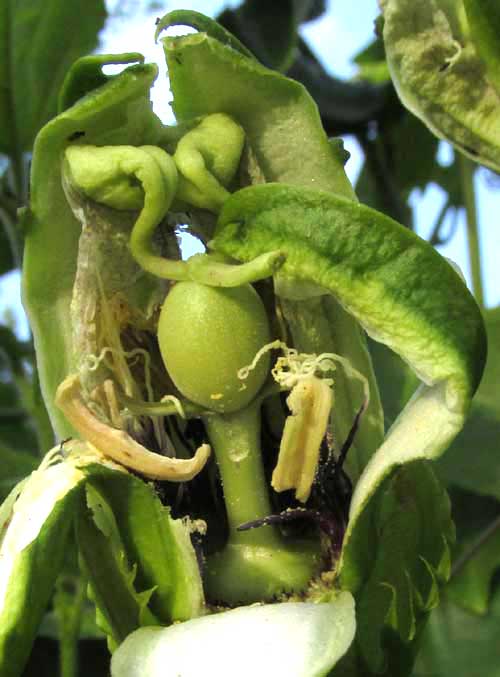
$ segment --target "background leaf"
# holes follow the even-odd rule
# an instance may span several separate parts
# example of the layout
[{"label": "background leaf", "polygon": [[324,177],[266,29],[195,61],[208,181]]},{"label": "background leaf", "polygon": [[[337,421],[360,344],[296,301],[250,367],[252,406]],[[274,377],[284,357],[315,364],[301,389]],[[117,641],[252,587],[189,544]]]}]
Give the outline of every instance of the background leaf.
[{"label": "background leaf", "polygon": [[462,490],[454,490],[452,494],[453,498],[453,514],[457,529],[457,544],[454,554],[451,578],[447,588],[447,596],[457,604],[470,612],[482,615],[486,614],[489,607],[492,581],[495,573],[500,566],[500,503],[494,499],[478,496]]},{"label": "background leaf", "polygon": [[384,671],[392,677],[408,674],[418,646],[418,641],[427,613],[438,603],[438,585],[448,578],[450,559],[449,545],[454,539],[454,528],[451,519],[449,497],[433,473],[430,462],[416,461],[399,468],[380,488],[367,505],[342,553],[341,585],[355,594],[357,613],[356,652],[363,671],[357,674],[376,674]]},{"label": "background leaf", "polygon": [[433,611],[422,640],[422,644],[413,675],[415,677],[471,677],[475,676],[500,677],[500,645],[498,641],[500,622],[500,586],[497,586],[492,598],[491,606],[487,615],[482,620],[473,614],[467,612],[448,599],[443,600],[439,607]]},{"label": "background leaf", "polygon": [[0,441],[0,503],[4,500],[16,484],[33,471],[38,465],[38,460],[34,456],[23,451],[12,449],[1,444]]},{"label": "background leaf", "polygon": [[238,36],[250,50],[253,54],[258,55],[261,62],[268,67],[283,71],[287,69],[294,58],[294,51],[298,40],[297,31],[298,26],[295,8],[296,3],[291,0],[283,0],[277,3],[268,2],[268,0],[248,0],[235,10],[226,10],[219,16],[218,21],[232,33]]},{"label": "background leaf", "polygon": [[97,34],[104,24],[106,13],[103,0],[13,0],[4,0],[0,5],[0,151],[11,157],[19,157],[21,152],[31,150],[34,138],[39,129],[56,114],[58,92],[67,71],[72,62],[82,54],[93,50],[97,43]]}]

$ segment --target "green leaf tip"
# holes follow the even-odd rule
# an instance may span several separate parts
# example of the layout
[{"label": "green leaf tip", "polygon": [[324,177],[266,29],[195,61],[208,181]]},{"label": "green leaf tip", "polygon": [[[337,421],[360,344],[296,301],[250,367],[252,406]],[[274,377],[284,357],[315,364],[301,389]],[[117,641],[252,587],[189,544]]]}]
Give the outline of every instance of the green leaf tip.
[{"label": "green leaf tip", "polygon": [[129,52],[131,53],[95,55],[86,56],[79,59],[73,64],[66,77],[59,93],[58,104],[58,113],[62,112],[73,105],[86,94],[103,85],[115,76],[106,75],[103,71],[103,66],[114,65],[122,65],[129,66],[133,64],[144,64],[144,57],[141,53]]},{"label": "green leaf tip", "polygon": [[254,56],[236,37],[217,22],[201,13],[195,11],[185,10],[174,10],[157,21],[155,35],[155,41],[157,42],[160,35],[163,31],[171,27],[180,26],[188,26],[194,28],[199,32],[203,32],[246,57],[252,60],[256,60]]}]

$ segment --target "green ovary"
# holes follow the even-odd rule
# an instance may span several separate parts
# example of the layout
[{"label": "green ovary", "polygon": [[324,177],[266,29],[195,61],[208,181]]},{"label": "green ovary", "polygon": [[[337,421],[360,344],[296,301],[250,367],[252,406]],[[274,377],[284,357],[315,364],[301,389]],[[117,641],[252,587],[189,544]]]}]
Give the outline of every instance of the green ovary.
[{"label": "green ovary", "polygon": [[249,285],[233,288],[215,288],[192,282],[181,282],[174,286],[163,305],[158,326],[158,336],[161,353],[166,367],[174,383],[181,393],[192,401],[216,412],[223,413],[234,412],[246,406],[255,396],[266,379],[269,369],[269,358],[263,358],[244,381],[238,378],[238,371],[251,363],[258,350],[270,340],[268,322],[263,304],[255,290]]}]

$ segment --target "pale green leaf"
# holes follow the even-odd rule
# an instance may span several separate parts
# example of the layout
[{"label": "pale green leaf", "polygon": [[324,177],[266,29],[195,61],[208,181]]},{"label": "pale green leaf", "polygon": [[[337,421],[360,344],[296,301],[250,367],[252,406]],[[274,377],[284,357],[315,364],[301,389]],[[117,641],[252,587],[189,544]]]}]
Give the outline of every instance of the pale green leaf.
[{"label": "pale green leaf", "polygon": [[16,487],[4,504],[0,518],[2,523],[0,554],[0,674],[4,677],[18,677],[27,659],[40,622],[50,597],[56,577],[61,566],[79,488],[85,475],[71,463],[61,462],[51,465],[48,457],[41,467],[22,483],[20,493]]},{"label": "pale green leaf", "polygon": [[343,593],[329,603],[285,603],[244,607],[189,621],[167,628],[144,628],[132,634],[114,655],[112,662],[112,677],[159,677],[167,674],[185,677],[199,677],[203,674],[211,674],[220,677],[254,677],[258,675],[285,675],[289,677],[325,677],[352,643],[355,630],[355,617],[353,600],[349,593]]}]

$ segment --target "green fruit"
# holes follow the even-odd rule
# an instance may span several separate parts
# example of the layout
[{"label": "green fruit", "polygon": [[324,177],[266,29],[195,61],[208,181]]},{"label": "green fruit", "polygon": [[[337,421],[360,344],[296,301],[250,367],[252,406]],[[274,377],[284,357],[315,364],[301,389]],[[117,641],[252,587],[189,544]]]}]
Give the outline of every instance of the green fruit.
[{"label": "green fruit", "polygon": [[181,393],[192,401],[219,413],[234,412],[246,406],[255,396],[266,379],[269,369],[269,355],[263,356],[245,380],[238,379],[238,371],[251,363],[259,349],[270,341],[268,321],[262,301],[250,284],[234,288],[216,288],[193,282],[180,282],[173,287],[166,299],[161,311],[158,328],[158,340],[164,363],[171,378]]}]

